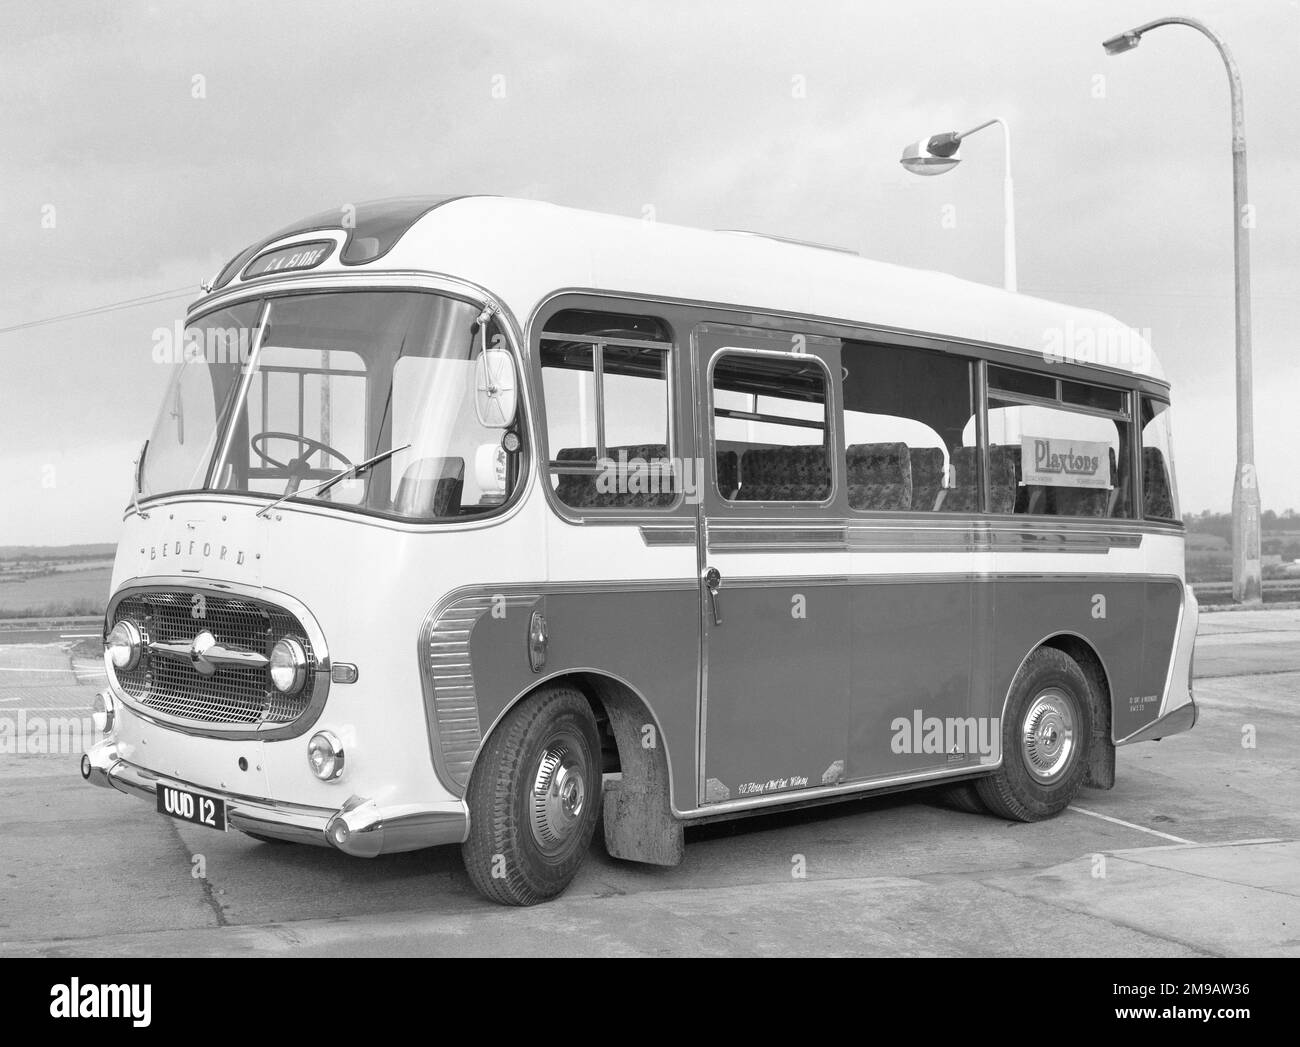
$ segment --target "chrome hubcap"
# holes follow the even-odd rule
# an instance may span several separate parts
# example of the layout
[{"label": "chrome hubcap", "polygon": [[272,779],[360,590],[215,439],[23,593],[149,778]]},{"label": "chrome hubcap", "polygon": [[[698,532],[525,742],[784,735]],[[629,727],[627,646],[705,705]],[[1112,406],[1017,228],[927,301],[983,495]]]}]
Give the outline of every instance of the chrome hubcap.
[{"label": "chrome hubcap", "polygon": [[1034,698],[1024,718],[1022,728],[1022,751],[1025,763],[1031,774],[1040,782],[1049,782],[1059,777],[1070,764],[1075,748],[1074,705],[1070,697],[1063,691],[1053,688],[1044,691]]},{"label": "chrome hubcap", "polygon": [[556,744],[546,750],[539,763],[531,794],[530,815],[531,826],[536,841],[545,853],[554,853],[561,849],[577,829],[585,809],[586,791],[583,762],[571,746]]}]

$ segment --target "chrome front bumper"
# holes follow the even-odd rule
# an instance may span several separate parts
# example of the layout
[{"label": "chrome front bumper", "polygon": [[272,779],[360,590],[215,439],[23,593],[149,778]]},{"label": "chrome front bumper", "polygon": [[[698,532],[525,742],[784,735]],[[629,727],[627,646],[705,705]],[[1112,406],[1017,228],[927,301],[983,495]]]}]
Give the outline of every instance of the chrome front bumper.
[{"label": "chrome front bumper", "polygon": [[228,825],[247,833],[316,846],[330,846],[358,858],[464,842],[468,833],[468,816],[461,800],[437,806],[412,804],[381,806],[372,800],[353,796],[339,809],[304,806],[227,793],[198,786],[139,767],[120,758],[113,740],[101,741],[82,756],[81,774],[90,784],[153,800],[159,784],[221,798],[226,804]]}]

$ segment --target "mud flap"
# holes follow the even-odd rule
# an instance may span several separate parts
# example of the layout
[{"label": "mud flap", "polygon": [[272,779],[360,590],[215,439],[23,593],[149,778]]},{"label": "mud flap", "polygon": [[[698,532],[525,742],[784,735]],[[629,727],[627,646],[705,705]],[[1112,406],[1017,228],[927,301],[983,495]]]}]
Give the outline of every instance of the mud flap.
[{"label": "mud flap", "polygon": [[1112,789],[1115,783],[1116,765],[1116,748],[1107,734],[1093,734],[1089,752],[1087,772],[1084,785],[1098,789]]},{"label": "mud flap", "polygon": [[684,850],[682,824],[665,809],[662,800],[663,793],[627,787],[627,779],[619,776],[609,776],[604,783],[604,835],[607,852],[614,858],[661,866],[676,866],[683,860]]},{"label": "mud flap", "polygon": [[613,858],[661,866],[677,866],[684,857],[683,825],[671,812],[669,778],[662,740],[655,734],[654,746],[645,745],[647,723],[644,709],[629,696],[612,688],[600,688],[600,694],[620,755],[621,775],[607,775],[604,782],[603,829],[607,852]]}]

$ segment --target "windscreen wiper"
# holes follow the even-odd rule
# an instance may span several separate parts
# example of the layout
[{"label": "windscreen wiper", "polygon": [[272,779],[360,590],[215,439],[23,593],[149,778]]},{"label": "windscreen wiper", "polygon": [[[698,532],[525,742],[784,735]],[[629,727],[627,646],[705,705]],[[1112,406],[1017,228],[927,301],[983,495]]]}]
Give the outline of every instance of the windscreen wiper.
[{"label": "windscreen wiper", "polygon": [[370,468],[384,461],[412,445],[408,443],[382,452],[360,463],[349,466],[323,481],[305,489],[286,493],[260,510],[254,515],[260,517],[266,515],[289,498],[316,492],[322,492],[346,479],[360,477]]}]

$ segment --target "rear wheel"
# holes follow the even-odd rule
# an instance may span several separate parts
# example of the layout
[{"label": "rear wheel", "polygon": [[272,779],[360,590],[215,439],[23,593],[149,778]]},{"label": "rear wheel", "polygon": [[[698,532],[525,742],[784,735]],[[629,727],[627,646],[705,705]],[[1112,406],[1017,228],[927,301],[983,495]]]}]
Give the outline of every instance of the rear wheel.
[{"label": "rear wheel", "polygon": [[582,694],[569,686],[546,687],[512,709],[485,744],[467,791],[471,834],[461,849],[465,867],[476,888],[488,898],[508,905],[531,905],[560,894],[571,883],[589,848],[601,806],[600,740],[591,707]]},{"label": "rear wheel", "polygon": [[992,813],[1013,820],[1034,821],[1055,816],[1073,800],[1084,783],[1087,770],[1087,751],[1092,729],[1090,685],[1078,664],[1065,653],[1052,648],[1040,648],[1028,658],[1014,682],[1001,728],[1002,764],[998,771],[975,782],[979,797]]}]

